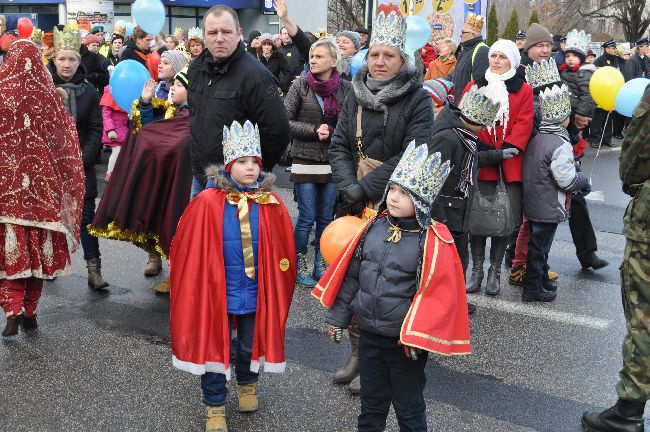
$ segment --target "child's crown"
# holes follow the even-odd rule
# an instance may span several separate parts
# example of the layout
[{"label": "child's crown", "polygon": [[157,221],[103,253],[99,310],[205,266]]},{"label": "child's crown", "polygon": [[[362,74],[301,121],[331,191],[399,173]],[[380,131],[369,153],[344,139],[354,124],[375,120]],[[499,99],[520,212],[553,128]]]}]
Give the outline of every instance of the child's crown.
[{"label": "child's crown", "polygon": [[247,120],[243,125],[234,120],[230,128],[224,125],[223,134],[223,145],[224,163],[226,166],[233,161],[242,157],[250,156],[262,159],[260,137],[258,127]]}]

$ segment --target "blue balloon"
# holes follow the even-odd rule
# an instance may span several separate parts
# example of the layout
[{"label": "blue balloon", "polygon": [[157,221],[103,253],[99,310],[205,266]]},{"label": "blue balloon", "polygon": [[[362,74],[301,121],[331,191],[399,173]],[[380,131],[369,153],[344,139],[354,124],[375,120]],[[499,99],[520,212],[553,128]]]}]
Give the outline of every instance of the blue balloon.
[{"label": "blue balloon", "polygon": [[634,111],[641,99],[648,84],[650,84],[650,79],[642,78],[635,78],[625,83],[620,89],[616,96],[616,102],[615,109],[618,113],[627,117],[632,117]]},{"label": "blue balloon", "polygon": [[146,67],[137,61],[133,60],[123,60],[117,64],[110,77],[109,83],[112,97],[115,101],[125,112],[129,113],[131,109],[133,102],[140,97],[145,83],[151,79],[151,77]]},{"label": "blue balloon", "polygon": [[131,22],[126,22],[125,29],[126,29],[125,34],[126,37],[128,37],[132,36],[135,26],[136,25]]},{"label": "blue balloon", "polygon": [[359,69],[367,63],[366,58],[367,53],[369,49],[363,49],[353,56],[350,66],[350,73],[352,77],[357,73]]},{"label": "blue balloon", "polygon": [[427,20],[419,16],[411,16],[406,18],[407,22],[406,45],[406,51],[411,52],[419,50],[430,40],[432,33],[431,27]]},{"label": "blue balloon", "polygon": [[166,14],[165,8],[160,0],[136,0],[132,7],[132,13],[139,27],[149,34],[156,34],[160,32],[164,26]]}]

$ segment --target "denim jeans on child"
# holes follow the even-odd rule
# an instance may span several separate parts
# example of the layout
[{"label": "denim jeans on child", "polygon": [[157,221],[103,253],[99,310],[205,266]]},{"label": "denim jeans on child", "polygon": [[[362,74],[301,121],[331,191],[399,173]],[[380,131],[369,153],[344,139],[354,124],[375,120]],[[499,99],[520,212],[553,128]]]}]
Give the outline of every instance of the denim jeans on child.
[{"label": "denim jeans on child", "polygon": [[[235,363],[235,372],[236,380],[238,385],[245,385],[257,382],[259,374],[250,371],[252,348],[256,314],[248,314],[244,315],[228,315],[230,329],[232,326],[232,322],[233,316],[236,317],[237,325],[237,355]],[[203,393],[203,403],[208,406],[221,406],[225,405],[227,396],[227,383],[225,374],[208,372],[201,376],[201,385]]]},{"label": "denim jeans on child", "polygon": [[548,261],[548,257],[557,227],[557,223],[544,223],[529,221],[530,229],[530,237],[528,245],[528,251],[526,263],[526,271],[523,281],[523,285],[526,290],[535,291],[541,291],[548,282],[548,272],[549,268]]},{"label": "denim jeans on child", "polygon": [[362,330],[360,335],[359,350],[359,366],[361,385],[361,413],[358,418],[358,432],[381,431],[385,430],[387,417],[392,402],[396,415],[400,430],[416,432],[420,431],[427,432],[426,415],[426,406],[423,393],[426,382],[425,369],[428,353],[424,351],[420,352],[417,360],[413,360],[405,355],[404,346],[398,345],[398,338],[384,336]]},{"label": "denim jeans on child", "polygon": [[308,244],[309,236],[313,225],[316,223],[315,240],[318,249],[320,238],[324,230],[333,219],[334,207],[336,199],[336,188],[333,182],[328,183],[297,183],[294,185],[298,209],[298,216],[294,231],[297,253],[306,253]]}]

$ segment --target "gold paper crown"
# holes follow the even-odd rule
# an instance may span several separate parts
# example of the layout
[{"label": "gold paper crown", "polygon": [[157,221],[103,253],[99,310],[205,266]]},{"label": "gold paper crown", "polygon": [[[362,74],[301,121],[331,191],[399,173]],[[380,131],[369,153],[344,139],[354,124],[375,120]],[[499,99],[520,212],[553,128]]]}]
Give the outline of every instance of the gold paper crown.
[{"label": "gold paper crown", "polygon": [[254,126],[248,119],[243,125],[234,120],[230,128],[224,125],[223,132],[223,145],[224,163],[226,166],[233,161],[245,156],[262,157],[259,131],[257,125]]},{"label": "gold paper crown", "polygon": [[331,34],[329,34],[325,28],[320,28],[315,34],[316,39],[320,39],[322,38],[331,36]]},{"label": "gold paper crown", "polygon": [[0,15],[0,36],[4,34],[6,31],[6,18],[4,15]]},{"label": "gold paper crown", "polygon": [[465,21],[465,25],[470,27],[476,34],[481,33],[485,21],[482,16],[474,14],[475,13],[468,13]]},{"label": "gold paper crown", "polygon": [[117,34],[122,36],[123,37],[124,37],[126,32],[126,28],[125,27],[120,25],[116,25],[113,30],[113,34]]},{"label": "gold paper crown", "polygon": [[31,40],[35,42],[42,42],[43,36],[44,36],[44,32],[41,30],[37,28],[34,28],[30,37],[30,41]]},{"label": "gold paper crown", "polygon": [[[394,183],[406,190],[414,203],[418,223],[423,229],[431,224],[431,208],[435,199],[443,186],[450,172],[450,166],[449,161],[442,162],[441,153],[437,152],[429,155],[427,145],[423,144],[416,147],[415,141],[411,141],[389,179],[389,184]],[[387,194],[388,186],[385,193]]]},{"label": "gold paper crown", "polygon": [[181,27],[176,27],[174,30],[174,36],[182,38],[185,34],[185,30]]},{"label": "gold paper crown", "polygon": [[81,39],[79,30],[70,26],[71,25],[66,25],[62,31],[59,31],[55,26],[54,31],[54,45],[55,51],[68,50],[79,51],[81,44]]}]

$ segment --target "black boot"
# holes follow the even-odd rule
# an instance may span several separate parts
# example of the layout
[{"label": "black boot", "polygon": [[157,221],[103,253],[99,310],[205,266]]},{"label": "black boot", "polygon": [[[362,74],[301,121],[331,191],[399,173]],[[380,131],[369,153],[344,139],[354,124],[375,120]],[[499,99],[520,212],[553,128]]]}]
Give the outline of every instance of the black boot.
[{"label": "black boot", "polygon": [[544,302],[550,302],[556,299],[557,293],[556,291],[548,291],[543,288],[536,289],[534,288],[529,288],[524,285],[524,288],[522,292],[522,301],[527,302],[537,302],[535,301]]},{"label": "black boot", "polygon": [[508,237],[491,237],[490,260],[490,268],[489,268],[487,281],[485,289],[486,294],[494,296],[500,294],[500,283],[501,267],[502,263],[508,243]]},{"label": "black boot", "polygon": [[475,293],[480,291],[481,286],[484,275],[483,269],[483,265],[485,257],[485,249],[486,237],[476,236],[470,236],[470,249],[472,257],[472,273],[467,283],[466,288],[466,293]]},{"label": "black boot", "polygon": [[358,323],[356,319],[352,319],[348,327],[348,331],[350,339],[351,348],[351,352],[345,364],[335,372],[332,378],[334,383],[339,384],[346,384],[355,379],[358,375],[358,355],[359,333]]},{"label": "black boot", "polygon": [[637,402],[620,399],[618,399],[617,403],[612,407],[602,412],[585,412],[582,417],[582,426],[585,431],[594,432],[640,432],[644,431],[644,422],[643,417],[645,406],[645,402]]},{"label": "black boot", "polygon": [[20,321],[22,316],[20,315],[15,316],[7,317],[6,322],[6,326],[2,334],[3,337],[10,337],[16,335],[18,332]]},{"label": "black boot", "polygon": [[101,274],[101,258],[93,258],[88,260],[87,259],[88,279],[88,285],[90,289],[96,290],[100,290],[110,285],[104,280]]},{"label": "black boot", "polygon": [[21,325],[24,331],[32,331],[37,329],[38,327],[37,317],[35,313],[32,317],[23,316],[21,321]]},{"label": "black boot", "polygon": [[595,252],[591,252],[585,256],[587,257],[580,259],[581,267],[585,269],[591,268],[594,270],[598,270],[605,267],[609,265],[609,262],[605,260],[598,257]]}]

